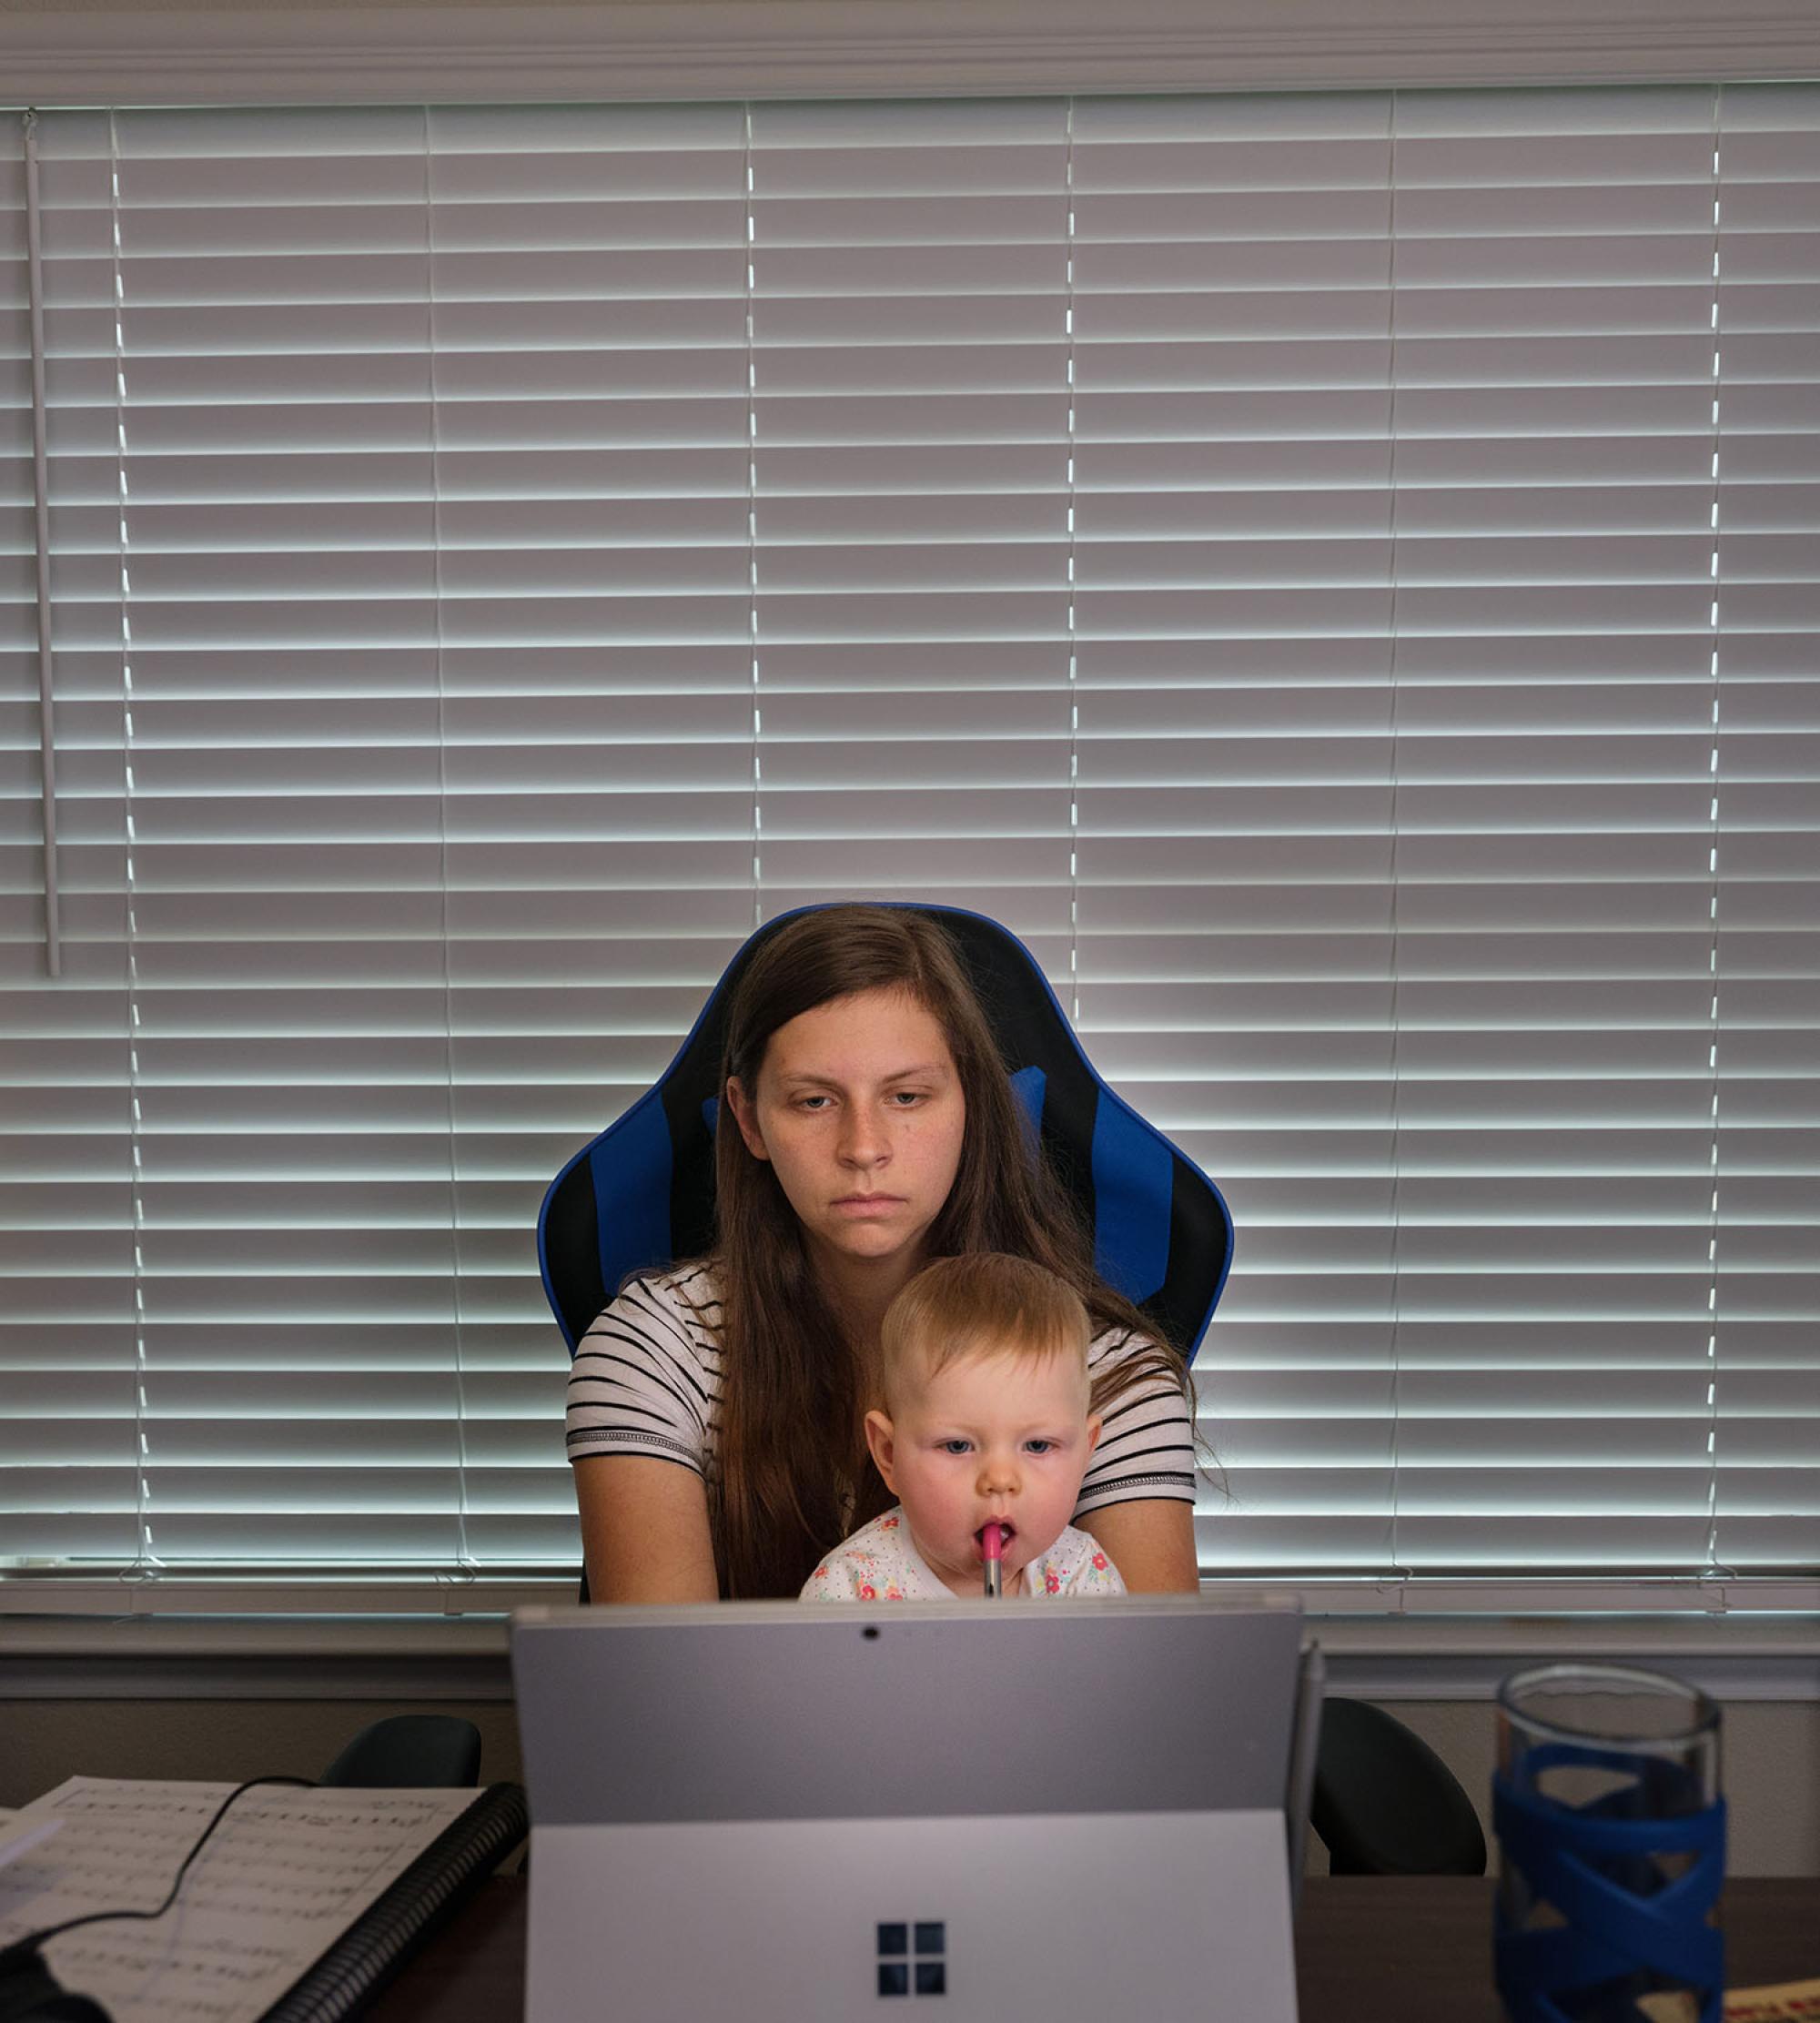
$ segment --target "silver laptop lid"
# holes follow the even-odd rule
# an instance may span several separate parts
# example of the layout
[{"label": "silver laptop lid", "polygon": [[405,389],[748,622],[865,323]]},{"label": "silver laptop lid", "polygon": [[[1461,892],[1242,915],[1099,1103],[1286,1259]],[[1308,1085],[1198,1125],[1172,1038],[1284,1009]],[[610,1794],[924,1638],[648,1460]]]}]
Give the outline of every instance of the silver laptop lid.
[{"label": "silver laptop lid", "polygon": [[972,1601],[828,1608],[792,1602],[521,1611],[512,1623],[511,1653],[531,1812],[535,1826],[1283,1810],[1295,1732],[1301,1619],[1292,1607],[1240,1607],[1202,1597],[1148,1596],[996,1606]]}]

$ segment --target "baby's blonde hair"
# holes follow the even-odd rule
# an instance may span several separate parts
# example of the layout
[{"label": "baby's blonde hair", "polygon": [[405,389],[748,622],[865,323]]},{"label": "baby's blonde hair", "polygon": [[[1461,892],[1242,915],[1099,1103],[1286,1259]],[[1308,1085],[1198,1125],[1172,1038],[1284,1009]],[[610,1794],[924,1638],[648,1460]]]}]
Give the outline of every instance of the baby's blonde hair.
[{"label": "baby's blonde hair", "polygon": [[1087,1357],[1092,1330],[1085,1303],[1060,1277],[1031,1260],[1003,1253],[975,1252],[941,1259],[913,1278],[894,1300],[882,1319],[879,1380],[888,1410],[894,1410],[905,1385],[925,1383],[953,1364],[976,1358],[1004,1357],[1028,1362],[1061,1356],[1079,1370],[1084,1399],[1089,1383]]}]

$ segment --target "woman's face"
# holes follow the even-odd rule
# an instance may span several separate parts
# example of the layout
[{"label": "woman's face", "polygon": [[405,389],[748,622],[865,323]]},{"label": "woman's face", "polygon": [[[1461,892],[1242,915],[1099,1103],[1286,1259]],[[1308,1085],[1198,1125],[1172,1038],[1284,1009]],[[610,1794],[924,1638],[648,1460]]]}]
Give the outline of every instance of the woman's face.
[{"label": "woman's face", "polygon": [[827,1262],[919,1261],[926,1234],[948,1197],[957,1170],[966,1119],[965,1096],[943,1028],[921,1002],[907,991],[880,988],[829,1001],[783,1025],[770,1038],[753,1090],[730,1080],[728,1097],[749,1151],[771,1165],[812,1246]]}]

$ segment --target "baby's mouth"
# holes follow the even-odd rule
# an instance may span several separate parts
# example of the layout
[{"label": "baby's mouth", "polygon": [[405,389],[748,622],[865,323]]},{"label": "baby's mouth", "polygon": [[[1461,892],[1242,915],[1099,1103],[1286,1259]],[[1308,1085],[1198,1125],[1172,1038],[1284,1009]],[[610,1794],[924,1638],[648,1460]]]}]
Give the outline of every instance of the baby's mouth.
[{"label": "baby's mouth", "polygon": [[[997,1522],[1000,1535],[1000,1545],[1001,1553],[1009,1547],[1016,1534],[1016,1527],[1008,1521],[1001,1520]],[[985,1528],[984,1524],[973,1535],[984,1557],[985,1550]]]}]

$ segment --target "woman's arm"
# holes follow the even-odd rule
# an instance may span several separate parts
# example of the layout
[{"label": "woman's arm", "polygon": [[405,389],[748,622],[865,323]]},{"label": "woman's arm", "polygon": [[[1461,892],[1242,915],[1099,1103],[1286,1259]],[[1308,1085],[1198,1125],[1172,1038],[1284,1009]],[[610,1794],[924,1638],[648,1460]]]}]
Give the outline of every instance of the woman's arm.
[{"label": "woman's arm", "polygon": [[1131,1593],[1197,1593],[1198,1588],[1198,1563],[1193,1532],[1193,1506],[1184,1500],[1157,1498],[1102,1505],[1077,1521],[1107,1552]]},{"label": "woman's arm", "polygon": [[703,1480],[686,1465],[647,1457],[609,1453],[578,1459],[573,1466],[590,1598],[594,1603],[689,1603],[718,1600],[719,1593]]}]

